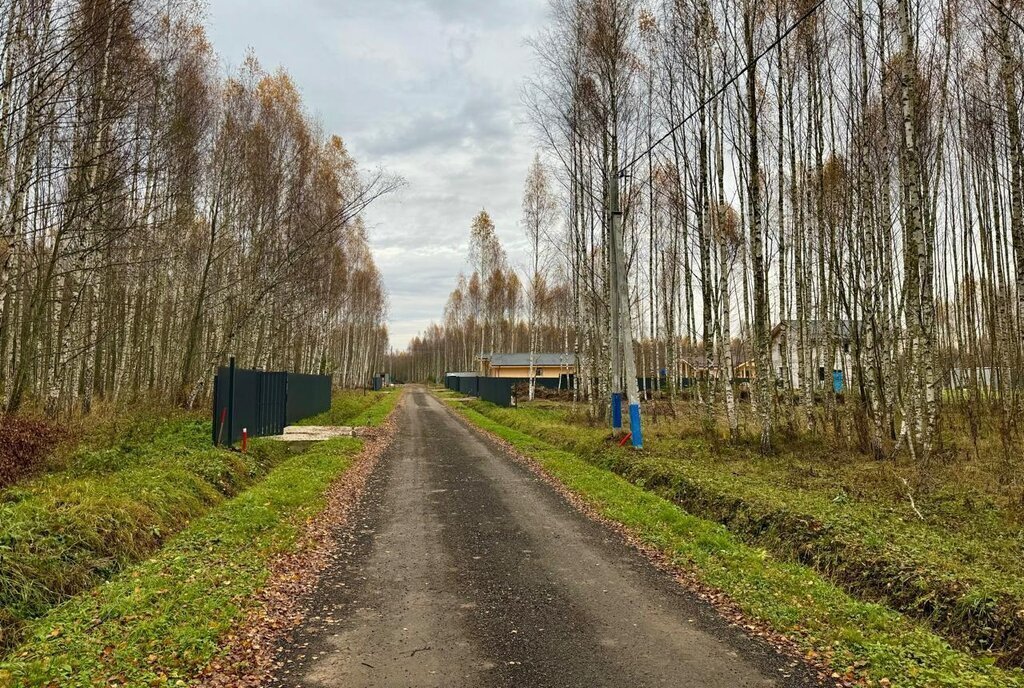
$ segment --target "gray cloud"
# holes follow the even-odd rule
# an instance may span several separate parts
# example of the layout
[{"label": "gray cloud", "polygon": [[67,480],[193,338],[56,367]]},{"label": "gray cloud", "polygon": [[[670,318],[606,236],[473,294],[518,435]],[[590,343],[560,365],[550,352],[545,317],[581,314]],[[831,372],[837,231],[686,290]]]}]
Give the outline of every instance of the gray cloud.
[{"label": "gray cloud", "polygon": [[532,64],[524,41],[540,27],[547,0],[261,0],[211,0],[211,33],[214,44],[228,65],[238,65],[251,46],[266,66],[285,66],[326,128],[341,135],[361,164],[369,168],[381,166],[408,179],[407,190],[371,208],[366,217],[374,254],[390,292],[392,345],[401,348],[431,321],[442,318],[444,304],[466,262],[468,231],[473,216],[484,206],[491,213],[514,264],[522,261],[519,219],[522,182],[533,154],[533,143],[518,94]]},{"label": "gray cloud", "polygon": [[418,112],[398,117],[386,126],[380,127],[370,135],[366,141],[360,141],[360,147],[372,156],[402,155],[421,150],[451,152],[458,148],[469,149],[482,145],[491,147],[500,146],[512,139],[514,126],[507,113],[493,107],[499,95],[491,91],[485,94],[475,95],[462,102],[458,108],[450,111]]},{"label": "gray cloud", "polygon": [[361,0],[358,4],[370,7],[378,7],[385,5],[407,9],[411,6],[418,6],[426,9],[437,15],[441,20],[447,23],[461,22],[480,25],[492,25],[507,26],[511,24],[529,23],[535,20],[538,8],[536,3],[524,2],[520,0],[383,0]]}]

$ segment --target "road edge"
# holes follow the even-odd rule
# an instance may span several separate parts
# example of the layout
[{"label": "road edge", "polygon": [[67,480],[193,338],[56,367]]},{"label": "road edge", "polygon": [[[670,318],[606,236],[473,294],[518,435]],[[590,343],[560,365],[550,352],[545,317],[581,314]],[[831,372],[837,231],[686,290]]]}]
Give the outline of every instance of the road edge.
[{"label": "road edge", "polygon": [[461,424],[499,449],[502,454],[531,472],[554,490],[567,504],[587,518],[605,528],[651,563],[656,569],[669,576],[681,587],[714,609],[724,622],[740,630],[746,636],[765,643],[784,659],[802,665],[824,685],[833,685],[839,688],[848,688],[854,684],[833,676],[836,670],[820,657],[808,658],[795,641],[772,628],[767,623],[747,617],[729,595],[698,580],[693,572],[675,563],[664,550],[648,545],[631,529],[619,522],[602,515],[587,498],[573,490],[552,474],[537,460],[496,434],[475,424],[454,406],[428,388],[429,393]]},{"label": "road edge", "polygon": [[325,506],[302,526],[302,532],[293,550],[271,562],[268,583],[254,597],[254,605],[227,636],[220,652],[198,676],[194,685],[200,688],[220,688],[261,685],[281,666],[276,657],[280,641],[305,620],[308,601],[334,556],[338,545],[337,532],[350,524],[350,516],[359,508],[369,480],[381,457],[395,439],[398,428],[398,416],[409,399],[404,390],[382,423],[364,436],[365,444],[351,465],[327,490]]}]

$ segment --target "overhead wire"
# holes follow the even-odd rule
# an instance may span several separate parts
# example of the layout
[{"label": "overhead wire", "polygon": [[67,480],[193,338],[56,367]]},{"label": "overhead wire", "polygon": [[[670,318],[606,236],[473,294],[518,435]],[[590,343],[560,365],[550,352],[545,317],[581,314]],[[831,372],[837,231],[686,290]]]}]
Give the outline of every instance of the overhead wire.
[{"label": "overhead wire", "polygon": [[739,71],[734,74],[718,89],[644,151],[633,158],[619,169],[618,176],[624,177],[632,167],[642,161],[681,128],[690,120],[718,98],[741,77],[743,76],[761,60],[780,45],[785,39],[824,4],[826,0],[817,0],[792,24],[782,33],[776,36],[772,43],[765,48]]}]

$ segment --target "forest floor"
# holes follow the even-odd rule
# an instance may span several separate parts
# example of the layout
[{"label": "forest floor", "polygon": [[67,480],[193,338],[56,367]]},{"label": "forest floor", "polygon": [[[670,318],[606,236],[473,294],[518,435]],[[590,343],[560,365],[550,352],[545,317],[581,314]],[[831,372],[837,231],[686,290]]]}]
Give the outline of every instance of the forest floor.
[{"label": "forest floor", "polygon": [[[338,439],[310,448],[266,440],[253,441],[247,454],[209,447],[209,420],[174,412],[161,417],[151,414],[133,421],[83,434],[77,444],[56,452],[37,475],[0,491],[0,686],[152,685],[195,674],[218,650],[222,635],[244,614],[247,601],[267,577],[271,561],[294,546],[302,521],[323,506],[324,490],[348,468],[365,442],[358,439]],[[333,417],[348,424],[377,425],[390,413],[399,394],[350,392],[336,395]]]},{"label": "forest floor", "polygon": [[[744,613],[793,639],[811,656],[824,657],[845,680],[917,686],[1024,686],[1021,662],[1024,581],[1020,580],[1021,524],[1013,501],[987,482],[988,468],[963,459],[933,469],[925,482],[904,462],[880,463],[814,440],[798,440],[763,458],[752,441],[733,446],[706,442],[684,412],[647,421],[643,453],[618,447],[607,429],[590,425],[569,403],[541,401],[506,410],[481,401],[450,401],[462,414],[544,463],[603,513],[620,522],[711,587],[726,594]],[[579,474],[591,467],[624,480],[608,493],[594,492]],[[619,510],[606,496],[627,489],[635,490]],[[636,500],[648,505],[637,513]]]}]

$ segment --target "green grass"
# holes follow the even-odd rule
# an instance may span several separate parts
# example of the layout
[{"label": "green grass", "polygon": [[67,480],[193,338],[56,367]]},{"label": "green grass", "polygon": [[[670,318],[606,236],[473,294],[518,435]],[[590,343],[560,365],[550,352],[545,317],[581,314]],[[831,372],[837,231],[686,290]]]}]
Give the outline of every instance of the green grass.
[{"label": "green grass", "polygon": [[275,556],[294,547],[304,521],[323,507],[325,489],[350,465],[362,442],[354,439],[341,439],[317,445],[303,454],[288,459],[272,471],[266,479],[189,526],[171,540],[151,559],[124,571],[106,583],[61,605],[28,626],[28,640],[4,663],[0,663],[0,687],[26,686],[157,685],[183,685],[217,654],[221,637],[252,607],[251,596],[263,586],[269,574],[268,564]]},{"label": "green grass", "polygon": [[[864,679],[875,684],[887,678],[896,686],[1004,687],[1024,686],[1024,671],[997,669],[991,658],[979,657],[957,650],[922,623],[880,604],[859,600],[810,568],[777,558],[764,548],[752,546],[722,525],[691,514],[651,490],[639,486],[593,461],[601,453],[596,433],[577,427],[569,428],[548,410],[505,410],[479,402],[460,402],[452,405],[475,424],[498,435],[537,460],[551,474],[581,496],[606,517],[625,525],[647,544],[665,552],[674,562],[693,572],[704,583],[727,593],[744,613],[793,638],[806,651],[827,659],[840,674]],[[509,419],[529,429],[529,434],[511,426]]]},{"label": "green grass", "polygon": [[0,651],[19,641],[25,623],[46,613],[55,605],[106,580],[129,565],[152,553],[170,536],[254,482],[287,456],[289,450],[278,442],[254,441],[250,452],[244,455],[210,447],[208,423],[184,417],[163,423],[155,433],[102,449],[87,446],[70,455],[64,468],[0,492]]},{"label": "green grass", "polygon": [[917,505],[926,519],[919,519],[910,505],[901,476],[912,476],[914,467],[900,463],[881,463],[807,439],[792,441],[774,456],[762,457],[752,444],[709,446],[707,441],[682,427],[681,421],[648,423],[645,429],[646,451],[639,453],[611,444],[608,430],[581,423],[565,404],[541,403],[506,410],[476,401],[463,403],[505,425],[518,429],[578,455],[680,505],[695,515],[724,524],[746,543],[767,549],[780,558],[809,565],[861,599],[876,601],[923,620],[963,650],[992,656],[1005,666],[1019,666],[1024,660],[1024,584],[1018,572],[1023,549],[1020,520],[969,472],[983,473],[976,465],[933,467],[927,492],[917,491]]},{"label": "green grass", "polygon": [[[53,607],[97,585],[156,551],[168,538],[261,479],[297,449],[269,440],[254,440],[246,454],[210,447],[209,420],[196,414],[149,409],[134,415],[106,414],[77,431],[78,443],[64,447],[48,461],[46,473],[0,492],[0,657],[23,639],[26,625],[48,613]],[[336,393],[329,412],[306,423],[329,425],[378,425],[397,403],[399,392],[366,393],[347,391]]]},{"label": "green grass", "polygon": [[375,426],[380,424],[392,410],[400,395],[400,391],[395,388],[378,392],[359,390],[347,390],[334,393],[330,410],[317,416],[301,421],[298,425],[309,426]]}]

